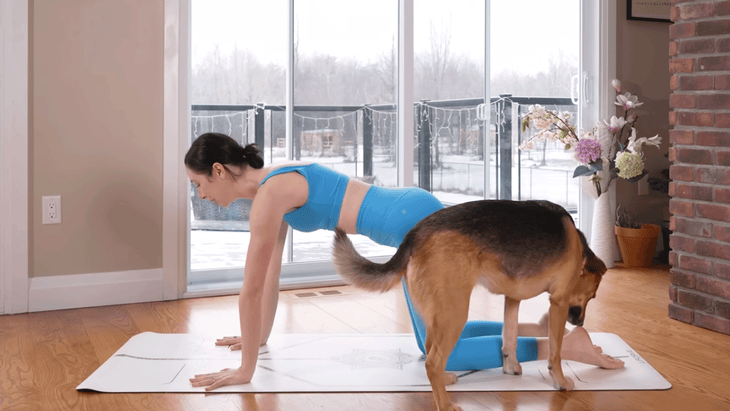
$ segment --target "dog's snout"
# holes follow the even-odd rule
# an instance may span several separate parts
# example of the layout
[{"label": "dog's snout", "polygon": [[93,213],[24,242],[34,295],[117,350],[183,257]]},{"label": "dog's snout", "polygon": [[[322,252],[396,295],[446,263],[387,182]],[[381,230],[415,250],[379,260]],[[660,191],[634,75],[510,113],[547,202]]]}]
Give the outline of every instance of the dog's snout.
[{"label": "dog's snout", "polygon": [[572,324],[576,326],[582,326],[584,321],[581,314],[582,314],[582,307],[578,306],[572,306],[569,308],[568,317],[568,321]]}]

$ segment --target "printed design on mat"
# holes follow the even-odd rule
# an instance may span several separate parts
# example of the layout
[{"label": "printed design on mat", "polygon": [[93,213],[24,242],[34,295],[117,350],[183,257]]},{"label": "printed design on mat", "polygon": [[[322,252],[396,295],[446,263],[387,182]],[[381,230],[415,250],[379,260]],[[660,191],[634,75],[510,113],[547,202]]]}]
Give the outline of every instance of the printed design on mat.
[{"label": "printed design on mat", "polygon": [[402,352],[400,348],[387,350],[372,350],[355,348],[348,354],[329,358],[329,360],[345,364],[350,365],[351,369],[384,368],[397,369],[402,370],[404,365],[417,361],[421,357],[408,354]]}]

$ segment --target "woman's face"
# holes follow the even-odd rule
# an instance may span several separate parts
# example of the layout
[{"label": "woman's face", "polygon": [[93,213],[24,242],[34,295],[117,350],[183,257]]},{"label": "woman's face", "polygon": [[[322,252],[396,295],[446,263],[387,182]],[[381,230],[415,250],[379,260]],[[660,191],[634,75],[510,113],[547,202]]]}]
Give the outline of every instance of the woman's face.
[{"label": "woman's face", "polygon": [[223,207],[227,207],[234,199],[231,194],[232,192],[231,187],[228,187],[232,180],[231,176],[227,174],[227,171],[216,163],[213,168],[213,173],[209,176],[199,174],[187,168],[186,169],[188,175],[192,183],[196,185],[199,198],[211,201]]}]

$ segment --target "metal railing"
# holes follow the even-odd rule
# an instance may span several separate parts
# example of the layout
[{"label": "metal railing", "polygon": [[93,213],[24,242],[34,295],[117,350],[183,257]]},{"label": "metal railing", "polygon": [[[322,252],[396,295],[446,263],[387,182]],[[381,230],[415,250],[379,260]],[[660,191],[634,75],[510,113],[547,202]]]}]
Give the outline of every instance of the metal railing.
[{"label": "metal railing", "polygon": [[[520,107],[538,104],[548,107],[576,108],[570,98],[536,97],[523,97],[504,94],[490,99],[491,121],[488,126],[476,116],[477,107],[484,104],[484,99],[424,100],[414,103],[414,165],[417,169],[417,186],[432,191],[434,172],[444,173],[444,166],[455,163],[442,160],[442,156],[452,154],[443,150],[466,150],[467,144],[461,140],[470,140],[468,150],[479,162],[484,160],[484,138],[491,138],[489,155],[493,157],[495,189],[495,198],[513,199],[513,169],[517,174],[517,199],[522,199],[522,153],[515,148],[523,139],[519,121]],[[331,130],[338,144],[325,145],[335,155],[346,156],[348,162],[354,162],[356,173],[361,162],[363,177],[372,176],[375,153],[390,155],[394,160],[397,137],[395,105],[366,105],[345,106],[294,105],[295,125],[290,148],[294,159],[300,159],[303,151],[312,152],[307,140],[314,131]],[[207,130],[225,132],[242,143],[255,143],[262,149],[268,148],[271,156],[285,137],[285,106],[259,103],[254,105],[192,105],[193,123],[191,141]],[[325,146],[317,146],[324,154]],[[362,146],[360,159],[358,145]]]}]

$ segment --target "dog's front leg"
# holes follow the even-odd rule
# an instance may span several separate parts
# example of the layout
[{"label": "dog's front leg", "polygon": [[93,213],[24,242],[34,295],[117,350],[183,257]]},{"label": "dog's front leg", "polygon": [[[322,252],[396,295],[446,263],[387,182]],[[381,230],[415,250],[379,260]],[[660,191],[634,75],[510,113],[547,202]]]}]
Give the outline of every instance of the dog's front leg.
[{"label": "dog's front leg", "polygon": [[502,333],[503,341],[503,345],[502,349],[503,357],[503,373],[511,375],[522,375],[522,369],[516,357],[516,351],[518,328],[518,316],[520,300],[515,300],[505,295],[504,320]]},{"label": "dog's front leg", "polygon": [[571,391],[575,385],[571,378],[565,377],[562,370],[561,357],[562,342],[568,313],[568,305],[562,301],[558,302],[552,298],[550,299],[549,322],[549,346],[548,367],[551,376],[553,380],[553,384],[556,389],[567,391]]}]

